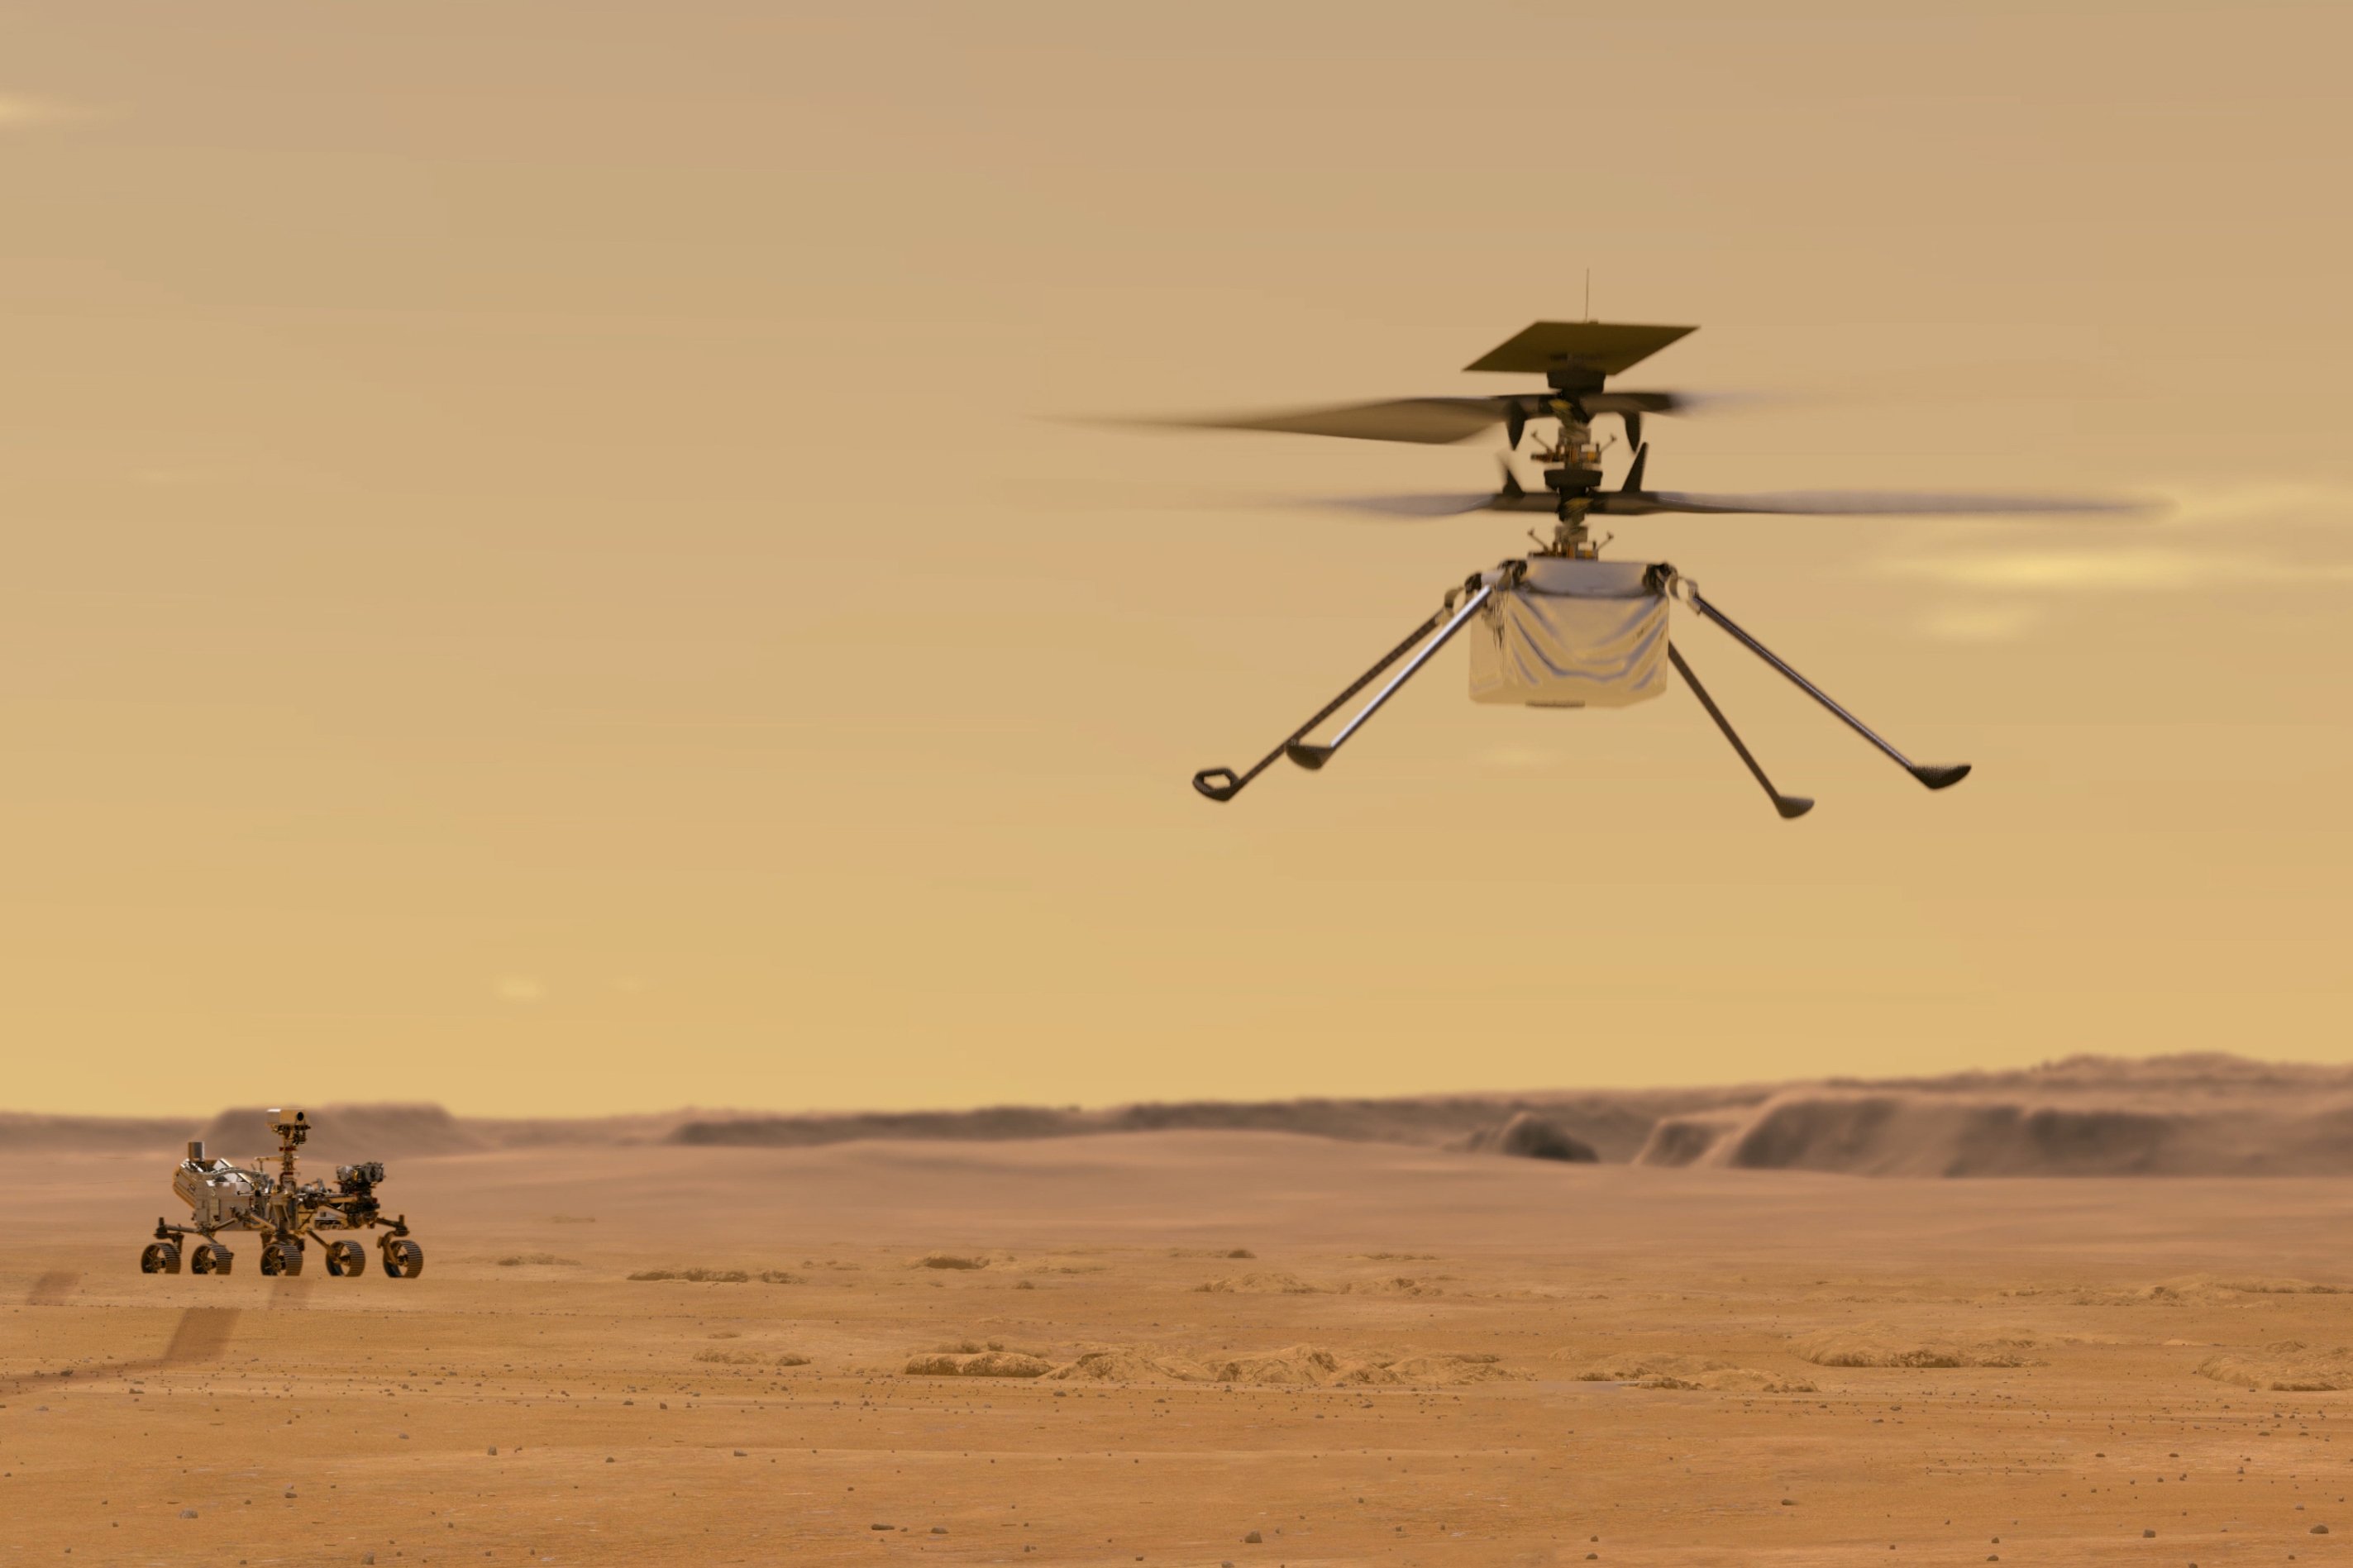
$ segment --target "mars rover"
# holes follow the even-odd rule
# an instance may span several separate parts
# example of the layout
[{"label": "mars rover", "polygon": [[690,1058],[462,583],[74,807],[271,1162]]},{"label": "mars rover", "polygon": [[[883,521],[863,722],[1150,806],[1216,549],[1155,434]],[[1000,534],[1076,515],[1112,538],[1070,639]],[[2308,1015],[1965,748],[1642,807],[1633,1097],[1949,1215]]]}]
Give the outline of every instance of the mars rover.
[{"label": "mars rover", "polygon": [[395,1279],[414,1279],[423,1271],[423,1249],[408,1237],[405,1215],[385,1218],[373,1189],[386,1174],[380,1162],[337,1166],[334,1185],[298,1179],[297,1151],[311,1131],[303,1112],[272,1110],[268,1113],[280,1143],[280,1166],[274,1175],[259,1157],[248,1167],[207,1157],[201,1140],[187,1144],[187,1156],[173,1174],[174,1192],[193,1210],[189,1222],[174,1226],[159,1217],[153,1240],[140,1257],[142,1272],[176,1274],[183,1268],[183,1243],[191,1233],[203,1236],[185,1259],[195,1275],[229,1274],[236,1256],[218,1237],[223,1231],[258,1231],[262,1238],[259,1268],[264,1276],[299,1276],[311,1241],[319,1243],[330,1275],[359,1276],[366,1267],[362,1241],[332,1232],[383,1230],[375,1239],[384,1273]]}]

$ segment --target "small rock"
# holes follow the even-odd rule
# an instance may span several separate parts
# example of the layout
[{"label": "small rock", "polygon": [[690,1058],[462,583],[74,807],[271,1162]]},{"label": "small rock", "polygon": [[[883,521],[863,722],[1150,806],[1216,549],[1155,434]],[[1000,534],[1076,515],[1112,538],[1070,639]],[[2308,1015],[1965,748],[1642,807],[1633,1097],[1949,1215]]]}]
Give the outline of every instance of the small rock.
[{"label": "small rock", "polygon": [[185,1519],[195,1519],[198,1517],[197,1510],[190,1508],[181,1510],[178,1517]]},{"label": "small rock", "polygon": [[1247,1532],[1242,1539],[1243,1543],[1249,1544],[1262,1543],[1262,1533],[1255,1529]]},{"label": "small rock", "polygon": [[2152,1539],[2156,1537],[2157,1532],[2152,1529],[2144,1529],[2142,1535],[2144,1539]]},{"label": "small rock", "polygon": [[491,1457],[496,1457],[500,1451],[496,1446],[489,1446],[487,1448],[487,1454]]},{"label": "small rock", "polygon": [[944,1527],[934,1526],[930,1529],[930,1533],[936,1535],[946,1535],[949,1531]]},{"label": "small rock", "polygon": [[738,1449],[733,1451],[733,1457],[747,1457],[746,1451]]},{"label": "small rock", "polygon": [[1796,1506],[1794,1499],[1785,1498],[1780,1500],[1779,1506],[1786,1507],[1791,1507]]},{"label": "small rock", "polygon": [[2309,1532],[2317,1535],[2325,1535],[2330,1533],[2328,1526],[2324,1523],[2313,1525]]}]

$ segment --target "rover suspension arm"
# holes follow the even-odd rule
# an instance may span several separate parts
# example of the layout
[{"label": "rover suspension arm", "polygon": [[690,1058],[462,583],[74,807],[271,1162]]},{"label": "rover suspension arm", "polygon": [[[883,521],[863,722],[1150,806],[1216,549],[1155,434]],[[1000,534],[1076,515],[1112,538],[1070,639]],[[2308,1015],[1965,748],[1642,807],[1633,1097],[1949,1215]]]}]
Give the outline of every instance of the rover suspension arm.
[{"label": "rover suspension arm", "polygon": [[1683,580],[1683,591],[1691,606],[1724,630],[1831,712],[1929,789],[1943,789],[1962,781],[1970,772],[1970,764],[1916,764],[1714,606],[1687,578]]}]

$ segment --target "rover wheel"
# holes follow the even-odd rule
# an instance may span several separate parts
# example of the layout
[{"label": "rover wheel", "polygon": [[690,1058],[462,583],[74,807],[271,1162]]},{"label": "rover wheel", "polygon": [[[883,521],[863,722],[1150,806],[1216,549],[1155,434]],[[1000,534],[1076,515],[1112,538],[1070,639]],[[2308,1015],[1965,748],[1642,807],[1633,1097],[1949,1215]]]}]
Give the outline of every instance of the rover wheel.
[{"label": "rover wheel", "polygon": [[388,1240],[383,1245],[382,1266],[386,1276],[398,1279],[414,1279],[421,1273],[424,1263],[424,1255],[421,1247],[413,1240],[402,1238]]},{"label": "rover wheel", "polygon": [[304,1248],[299,1238],[265,1244],[261,1256],[261,1271],[266,1276],[300,1276],[304,1261]]},{"label": "rover wheel", "polygon": [[358,1242],[347,1239],[338,1239],[324,1243],[324,1263],[331,1277],[354,1277],[364,1272],[364,1252]]},{"label": "rover wheel", "polygon": [[227,1248],[208,1242],[200,1244],[195,1248],[190,1264],[193,1272],[199,1275],[228,1274],[233,1267],[234,1256]]},{"label": "rover wheel", "polygon": [[179,1274],[182,1265],[182,1256],[178,1245],[166,1241],[158,1241],[147,1244],[141,1257],[141,1270],[145,1273]]}]

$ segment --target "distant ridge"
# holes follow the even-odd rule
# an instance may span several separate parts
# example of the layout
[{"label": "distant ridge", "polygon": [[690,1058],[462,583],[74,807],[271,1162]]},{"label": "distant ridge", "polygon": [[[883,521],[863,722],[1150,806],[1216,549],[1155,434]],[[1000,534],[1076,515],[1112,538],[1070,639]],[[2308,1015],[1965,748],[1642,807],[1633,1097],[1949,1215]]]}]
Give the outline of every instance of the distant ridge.
[{"label": "distant ridge", "polygon": [[874,1138],[976,1140],[1061,1137],[1154,1131],[1202,1130],[1293,1132],[1341,1140],[1443,1146],[1493,1141],[1515,1116],[1536,1113],[1606,1161],[1630,1161],[1661,1118],[1689,1110],[1764,1100],[1769,1090],[1750,1089],[1530,1093],[1522,1095],[1228,1101],[1155,1102],[1095,1110],[1005,1107],[962,1112],[880,1113],[700,1119],[682,1122],[670,1137],[672,1142],[702,1145],[802,1147]]},{"label": "distant ridge", "polygon": [[[1882,1176],[2353,1174],[2353,1067],[2265,1063],[2216,1052],[2140,1059],[2077,1056],[2033,1068],[1878,1079],[1842,1078],[1775,1086],[1252,1101],[1189,1100],[1095,1109],[1003,1106],[957,1111],[774,1114],[690,1111],[591,1119],[464,1118],[433,1104],[313,1105],[312,1161],[457,1156],[562,1144],[790,1148],[876,1140],[1001,1141],[1188,1130],[1280,1132],[1467,1151],[1526,1153],[1536,1145],[1588,1151],[1600,1161],[1662,1167],[1803,1170]],[[0,1152],[165,1151],[201,1136],[215,1153],[241,1162],[272,1147],[260,1107],[231,1109],[202,1121],[0,1114]],[[1505,1135],[1539,1124],[1546,1139]]]},{"label": "distant ridge", "polygon": [[0,1111],[0,1152],[139,1152],[167,1147],[182,1138],[195,1136],[194,1122],[173,1120],[68,1116]]}]

